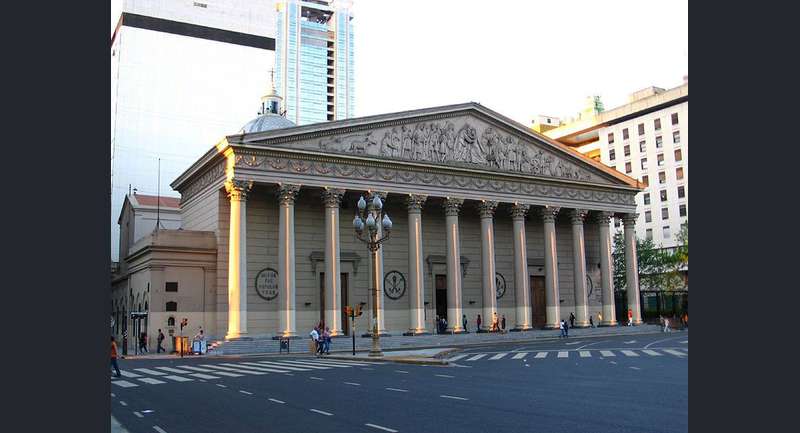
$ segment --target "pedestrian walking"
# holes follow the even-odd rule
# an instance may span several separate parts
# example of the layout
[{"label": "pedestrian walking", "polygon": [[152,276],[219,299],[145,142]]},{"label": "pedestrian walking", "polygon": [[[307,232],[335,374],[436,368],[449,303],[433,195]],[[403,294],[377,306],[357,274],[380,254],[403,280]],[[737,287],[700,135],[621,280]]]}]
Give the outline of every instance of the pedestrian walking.
[{"label": "pedestrian walking", "polygon": [[331,338],[331,334],[329,328],[330,327],[326,327],[324,332],[323,333],[323,346],[325,354],[329,354],[332,339]]},{"label": "pedestrian walking", "polygon": [[664,320],[664,332],[669,332],[671,331],[669,327],[669,318],[665,317]]},{"label": "pedestrian walking", "polygon": [[499,331],[499,323],[498,318],[496,312],[494,312],[493,315],[491,329],[492,332],[496,332]]},{"label": "pedestrian walking", "polygon": [[467,316],[465,315],[463,315],[462,320],[463,324],[464,332],[468,332],[468,323]]},{"label": "pedestrian walking", "polygon": [[589,318],[589,323],[591,328],[595,328],[595,326],[593,322],[592,315],[590,315]]},{"label": "pedestrian walking", "polygon": [[157,353],[164,352],[166,352],[162,345],[165,338],[164,334],[163,334],[161,329],[158,329],[157,346]]},{"label": "pedestrian walking", "polygon": [[114,336],[111,336],[111,343],[110,362],[110,366],[114,368],[115,372],[116,372],[115,377],[120,378],[121,374],[117,361],[118,354]]},{"label": "pedestrian walking", "polygon": [[318,355],[319,351],[319,333],[317,328],[316,327],[310,332],[309,336],[310,334],[311,341],[309,345],[309,350],[315,354],[316,355]]},{"label": "pedestrian walking", "polygon": [[503,315],[501,321],[501,327],[503,332],[505,332],[506,326],[506,319],[505,315]]},{"label": "pedestrian walking", "polygon": [[570,327],[574,327],[575,316],[573,311],[572,313],[571,311],[570,315],[570,319],[569,317],[570,323]]},{"label": "pedestrian walking", "polygon": [[148,352],[147,347],[147,341],[146,343],[147,337],[146,332],[141,332],[139,338],[139,349],[141,353],[146,353]]},{"label": "pedestrian walking", "polygon": [[628,310],[628,325],[626,326],[632,326],[632,310],[630,307]]},{"label": "pedestrian walking", "polygon": [[568,331],[570,327],[568,323],[565,320],[564,322],[564,328],[565,338],[568,338]]},{"label": "pedestrian walking", "polygon": [[560,334],[560,338],[564,338],[565,337],[564,320],[561,320],[559,324]]},{"label": "pedestrian walking", "polygon": [[481,325],[482,321],[480,313],[479,315],[478,313],[476,322],[477,328],[477,330],[480,331],[481,329]]},{"label": "pedestrian walking", "polygon": [[687,330],[688,328],[688,312],[685,312],[683,318],[684,316],[684,325]]}]

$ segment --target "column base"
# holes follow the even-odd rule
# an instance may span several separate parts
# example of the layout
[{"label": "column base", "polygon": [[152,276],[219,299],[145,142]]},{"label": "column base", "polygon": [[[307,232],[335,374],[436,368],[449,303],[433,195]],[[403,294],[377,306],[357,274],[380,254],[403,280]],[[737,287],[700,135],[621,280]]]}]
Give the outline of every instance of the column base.
[{"label": "column base", "polygon": [[455,334],[460,334],[469,333],[462,328],[455,329],[451,328],[445,330],[444,334],[440,334],[438,335]]},{"label": "column base", "polygon": [[554,324],[545,324],[542,329],[547,330],[558,330],[560,329],[560,325],[558,324],[552,325]]},{"label": "column base", "polygon": [[[391,337],[391,334],[379,332],[378,336],[381,337]],[[372,337],[372,333],[365,333],[360,336],[363,338],[370,338]],[[382,356],[381,354],[380,356]]]},{"label": "column base", "polygon": [[618,322],[616,321],[603,321],[597,326],[600,327],[605,327],[618,326]]},{"label": "column base", "polygon": [[295,340],[300,339],[302,338],[296,335],[290,335],[290,336],[283,337],[285,336],[274,336],[270,339],[275,340],[279,340],[284,339]]},{"label": "column base", "polygon": [[347,339],[351,338],[351,336],[344,334],[340,334],[336,335],[332,335],[331,338],[334,339]]},{"label": "column base", "polygon": [[573,326],[570,327],[572,328],[590,328],[591,326],[588,321],[581,323],[577,323]]},{"label": "column base", "polygon": [[242,334],[241,333],[237,334],[229,334],[225,336],[225,340],[229,341],[234,340],[242,340],[246,341],[248,340],[252,340],[252,337],[250,337],[246,334]]},{"label": "column base", "polygon": [[404,336],[416,336],[427,335],[431,335],[431,333],[426,331],[408,331],[401,334]]},{"label": "column base", "polygon": [[509,332],[523,332],[535,330],[534,329],[533,327],[516,327],[511,329],[510,328]]}]

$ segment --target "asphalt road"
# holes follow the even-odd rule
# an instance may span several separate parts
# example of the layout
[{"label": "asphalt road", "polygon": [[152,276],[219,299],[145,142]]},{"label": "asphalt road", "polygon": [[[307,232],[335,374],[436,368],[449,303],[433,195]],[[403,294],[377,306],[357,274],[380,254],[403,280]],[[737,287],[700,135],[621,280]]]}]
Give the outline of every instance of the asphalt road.
[{"label": "asphalt road", "polygon": [[566,432],[688,432],[688,332],[661,334],[574,339],[545,342],[474,347],[451,355],[451,366],[425,366],[402,364],[364,364],[332,360],[318,360],[311,356],[257,357],[120,361],[121,367],[130,377],[114,379],[111,388],[112,415],[131,433],[228,432],[428,432]]}]

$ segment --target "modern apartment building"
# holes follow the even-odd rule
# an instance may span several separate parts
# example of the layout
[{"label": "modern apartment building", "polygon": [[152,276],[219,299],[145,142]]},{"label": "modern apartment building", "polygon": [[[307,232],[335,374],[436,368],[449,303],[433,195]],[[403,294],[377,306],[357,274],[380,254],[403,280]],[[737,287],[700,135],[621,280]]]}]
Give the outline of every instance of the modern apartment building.
[{"label": "modern apartment building", "polygon": [[279,94],[283,97],[286,117],[298,125],[346,119],[354,116],[354,75],[352,1],[326,0],[282,0],[277,2],[276,69],[276,86]]},{"label": "modern apartment building", "polygon": [[[583,110],[578,118],[552,129],[546,130],[544,134],[640,181],[646,189],[636,196],[637,211],[639,215],[636,224],[637,237],[651,239],[655,244],[667,248],[677,246],[677,236],[683,223],[688,220],[688,156],[688,76],[682,85],[668,90],[655,87],[649,87],[631,94],[627,104],[607,111],[599,110]],[[621,230],[620,220],[614,222],[617,230]]]}]

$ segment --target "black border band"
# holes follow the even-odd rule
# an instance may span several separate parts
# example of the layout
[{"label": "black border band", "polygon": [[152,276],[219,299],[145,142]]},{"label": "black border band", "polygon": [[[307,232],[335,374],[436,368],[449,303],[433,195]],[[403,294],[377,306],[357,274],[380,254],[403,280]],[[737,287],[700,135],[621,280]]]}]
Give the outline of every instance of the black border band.
[{"label": "black border band", "polygon": [[226,30],[147,16],[129,13],[122,13],[122,25],[132,27],[197,38],[275,51],[275,39],[267,37]]}]

